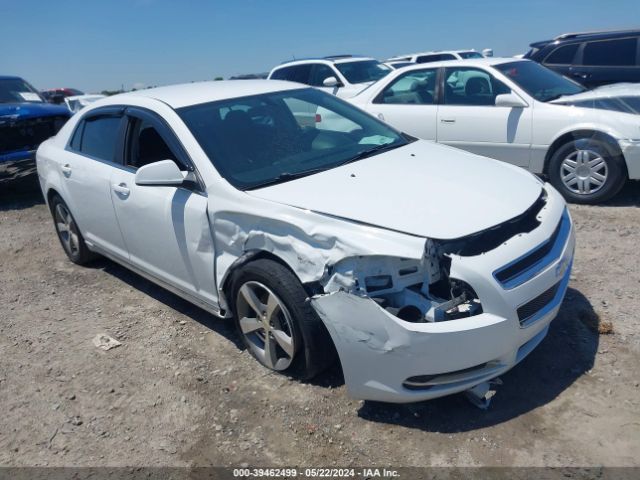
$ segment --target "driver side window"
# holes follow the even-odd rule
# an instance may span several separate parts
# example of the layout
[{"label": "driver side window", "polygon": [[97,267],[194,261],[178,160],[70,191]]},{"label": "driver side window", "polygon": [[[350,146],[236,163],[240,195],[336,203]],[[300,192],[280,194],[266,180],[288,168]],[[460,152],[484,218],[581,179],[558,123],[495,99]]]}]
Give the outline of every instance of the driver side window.
[{"label": "driver side window", "polygon": [[126,165],[136,169],[148,164],[164,160],[172,160],[178,165],[181,170],[186,170],[186,167],[182,164],[154,126],[149,121],[137,118],[133,118],[130,124],[128,137],[129,139],[127,147]]},{"label": "driver side window", "polygon": [[451,105],[482,106],[495,106],[495,99],[497,95],[511,93],[510,88],[485,71],[477,68],[460,67],[458,68],[447,68],[445,71],[444,94],[444,104]]},{"label": "driver side window", "polygon": [[437,69],[412,71],[399,77],[390,85],[375,99],[374,103],[395,104],[404,104],[433,105],[435,96]]},{"label": "driver side window", "polygon": [[338,78],[334,71],[329,66],[322,64],[314,64],[311,72],[311,76],[309,81],[309,85],[314,86],[323,86],[323,81],[328,78],[332,76]]}]

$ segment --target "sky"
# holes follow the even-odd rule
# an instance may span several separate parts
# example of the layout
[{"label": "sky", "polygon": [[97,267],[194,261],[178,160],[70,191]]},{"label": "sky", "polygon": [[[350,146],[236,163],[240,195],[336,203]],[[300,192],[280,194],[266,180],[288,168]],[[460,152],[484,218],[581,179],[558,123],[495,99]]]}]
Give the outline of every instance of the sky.
[{"label": "sky", "polygon": [[640,0],[457,0],[453,1],[379,0],[119,0],[0,0],[0,74],[21,76],[38,88],[71,87],[91,92],[206,80],[238,74],[269,71],[274,65],[293,58],[349,53],[369,55],[381,59],[398,54],[441,49],[493,48],[496,56],[509,56],[525,52],[531,42],[551,38],[565,32],[640,27]]}]

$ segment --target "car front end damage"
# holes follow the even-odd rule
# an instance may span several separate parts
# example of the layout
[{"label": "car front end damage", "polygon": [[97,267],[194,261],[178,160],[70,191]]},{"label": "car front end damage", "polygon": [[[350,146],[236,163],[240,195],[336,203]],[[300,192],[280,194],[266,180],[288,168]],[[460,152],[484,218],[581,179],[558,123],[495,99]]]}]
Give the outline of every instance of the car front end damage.
[{"label": "car front end damage", "polygon": [[547,184],[538,200],[522,215],[485,231],[459,239],[445,240],[427,239],[422,259],[412,259],[384,256],[358,256],[344,258],[329,267],[320,281],[323,291],[309,300],[329,331],[338,352],[349,394],[355,398],[399,403],[424,400],[469,390],[509,370],[530,353],[545,337],[551,321],[557,314],[566,291],[572,264],[575,240],[571,219],[561,195]]},{"label": "car front end damage", "polygon": [[69,118],[70,114],[66,108],[47,104],[40,105],[20,104],[0,105],[0,163],[9,162],[15,162],[35,159],[35,152],[40,144],[45,140],[55,135]]}]

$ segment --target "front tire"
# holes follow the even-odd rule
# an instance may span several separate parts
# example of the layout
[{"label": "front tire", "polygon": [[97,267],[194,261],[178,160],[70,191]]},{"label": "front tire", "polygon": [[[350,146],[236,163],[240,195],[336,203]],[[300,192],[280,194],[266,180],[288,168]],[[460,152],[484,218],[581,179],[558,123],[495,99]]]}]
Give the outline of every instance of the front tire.
[{"label": "front tire", "polygon": [[57,234],[64,251],[72,262],[81,265],[85,265],[95,258],[95,255],[88,249],[73,217],[68,207],[59,195],[55,195],[51,201],[51,210]]},{"label": "front tire", "polygon": [[552,184],[569,202],[585,204],[594,204],[606,201],[618,193],[626,181],[626,172],[622,158],[613,148],[606,143],[596,139],[584,138],[571,141],[558,148],[552,157],[549,166],[549,179]]},{"label": "front tire", "polygon": [[267,259],[258,259],[242,267],[232,278],[231,295],[236,326],[243,343],[254,358],[267,368],[305,380],[310,379],[325,369],[335,361],[336,353],[328,332],[320,319],[307,300],[308,295],[295,275],[280,263]]}]

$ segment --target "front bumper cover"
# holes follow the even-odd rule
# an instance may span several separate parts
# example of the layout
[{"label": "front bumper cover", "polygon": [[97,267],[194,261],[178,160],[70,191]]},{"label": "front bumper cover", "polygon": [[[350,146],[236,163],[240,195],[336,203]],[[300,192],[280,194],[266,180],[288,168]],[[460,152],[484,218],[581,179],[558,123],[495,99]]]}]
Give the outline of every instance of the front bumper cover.
[{"label": "front bumper cover", "polygon": [[[569,282],[575,244],[575,238],[572,225],[555,256],[536,275],[517,286],[507,289],[493,277],[492,272],[548,238],[566,213],[564,203],[557,192],[551,189],[549,201],[541,213],[541,225],[530,233],[515,237],[491,252],[472,257],[452,257],[451,276],[468,282],[476,290],[482,303],[484,313],[467,318],[433,323],[412,323],[401,320],[380,307],[374,300],[344,292],[314,296],[310,302],[327,327],[340,357],[348,392],[353,398],[401,403],[425,400],[463,391],[503,373],[517,364],[540,343],[547,333],[551,320],[557,315]],[[531,321],[520,323],[517,308],[557,285],[554,295]]]}]

